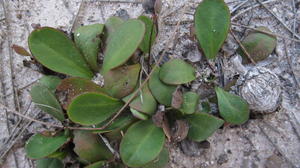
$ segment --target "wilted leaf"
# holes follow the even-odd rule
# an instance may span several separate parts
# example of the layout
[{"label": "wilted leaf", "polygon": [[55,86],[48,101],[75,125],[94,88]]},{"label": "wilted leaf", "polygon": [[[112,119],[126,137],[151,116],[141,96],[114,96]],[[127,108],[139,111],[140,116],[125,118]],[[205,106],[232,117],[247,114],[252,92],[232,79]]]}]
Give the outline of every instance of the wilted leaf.
[{"label": "wilted leaf", "polygon": [[150,117],[145,114],[138,111],[134,109],[130,108],[130,110],[133,116],[141,120],[146,120]]},{"label": "wilted leaf", "polygon": [[179,110],[184,114],[190,114],[195,113],[198,107],[198,104],[200,97],[197,93],[191,92],[185,92],[183,95],[183,102],[180,109]]},{"label": "wilted leaf", "polygon": [[113,97],[118,98],[122,98],[128,95],[133,92],[136,87],[140,71],[140,64],[134,64],[136,65],[126,66],[127,65],[111,70],[105,74],[104,75],[104,87],[107,92]]},{"label": "wilted leaf", "polygon": [[168,165],[169,159],[169,153],[168,149],[164,147],[162,151],[160,153],[158,157],[149,163],[142,167],[145,168],[162,168],[166,167],[167,163]]},{"label": "wilted leaf", "polygon": [[100,162],[96,162],[85,167],[83,168],[101,168],[106,165],[104,164],[107,162],[103,161],[98,161]]},{"label": "wilted leaf", "polygon": [[56,89],[56,87],[60,84],[61,80],[59,77],[55,76],[43,76],[43,77],[39,79],[39,84],[41,84],[48,87],[49,90],[54,93]]},{"label": "wilted leaf", "polygon": [[65,119],[64,114],[60,105],[55,96],[53,92],[48,89],[49,88],[41,84],[35,84],[31,89],[30,93],[32,100],[36,105],[37,106],[45,112],[51,115],[57,119],[61,121],[62,121]]},{"label": "wilted leaf", "polygon": [[140,43],[139,48],[145,53],[149,53],[153,44],[154,44],[156,38],[157,32],[156,27],[153,22],[152,19],[146,16],[141,16],[137,18],[142,21],[143,21],[146,27],[146,30],[143,41]]},{"label": "wilted leaf", "polygon": [[159,78],[159,73],[160,69],[158,66],[154,71],[150,79],[149,80],[149,89],[150,89],[152,94],[158,102],[162,104],[167,106],[171,106],[172,100],[172,95],[175,90],[176,90],[176,86],[170,85],[168,85],[162,82],[161,81]]},{"label": "wilted leaf", "polygon": [[183,95],[180,89],[177,89],[177,91],[176,89],[174,93],[173,91],[172,98],[172,102],[171,106],[176,109],[179,109],[181,106],[183,102]]},{"label": "wilted leaf", "polygon": [[[251,32],[242,42],[242,43],[246,50],[253,59],[256,63],[265,59],[272,53],[276,46],[276,38],[275,36],[271,36],[260,32]],[[240,47],[237,51],[242,57],[243,58],[242,63],[249,63],[251,62],[247,56]],[[264,27],[259,27],[256,29],[272,33],[268,28]]]},{"label": "wilted leaf", "polygon": [[107,73],[108,71],[121,65],[125,63],[132,55],[135,52],[143,38],[145,33],[145,27],[144,23],[140,21],[135,19],[132,19],[125,22],[112,34],[111,38],[108,42],[106,50],[104,54],[104,58],[102,70],[103,74]]},{"label": "wilted leaf", "polygon": [[31,55],[25,48],[14,44],[12,47],[15,52],[20,55],[25,56],[31,56]]},{"label": "wilted leaf", "polygon": [[108,96],[101,93],[84,93],[74,98],[68,108],[67,113],[71,121],[78,123],[82,125],[93,125],[98,124],[104,121],[119,110],[123,105],[123,103],[118,100]]},{"label": "wilted leaf", "polygon": [[160,79],[165,83],[168,84],[177,85],[187,83],[192,81],[196,78],[195,75],[195,70],[191,65],[180,59],[172,59],[166,63],[161,67],[159,75],[160,75]]},{"label": "wilted leaf", "polygon": [[83,93],[90,92],[102,93],[106,93],[105,89],[102,88],[98,85],[91,81],[87,79],[76,77],[70,77],[72,78],[67,78],[61,81],[60,85],[57,86],[57,91],[65,93],[67,96],[67,100],[64,105],[64,108],[67,109],[68,105],[71,103],[72,99],[79,95]]},{"label": "wilted leaf", "polygon": [[[148,85],[145,85],[142,90],[142,93],[138,93],[138,94],[134,99],[129,105],[132,108],[140,112],[145,113],[149,115],[151,115],[155,113],[157,107],[157,103],[153,96],[152,95],[148,87]],[[122,99],[125,103],[126,102],[130,99],[133,94],[131,94]]]},{"label": "wilted leaf", "polygon": [[174,128],[175,128],[174,132],[172,134],[172,140],[176,142],[180,142],[181,141],[187,137],[189,131],[189,127],[188,123],[184,120],[176,120]]},{"label": "wilted leaf", "polygon": [[113,155],[106,146],[105,144],[99,136],[88,131],[81,131],[77,130],[75,131],[74,132],[74,139],[73,141],[75,145],[74,151],[80,158],[81,159],[89,163],[93,163],[99,161],[107,160],[113,157]]},{"label": "wilted leaf", "polygon": [[88,25],[79,27],[75,32],[74,35],[74,39],[77,46],[82,53],[90,67],[96,72],[100,69],[98,67],[97,60],[98,54],[101,41],[100,35],[102,34],[104,26],[103,24],[91,24],[93,25]]},{"label": "wilted leaf", "polygon": [[45,28],[40,28],[33,31],[30,35],[28,41],[31,52],[38,62],[50,69],[57,72],[73,76],[87,78],[92,78],[93,75],[83,57],[75,46],[73,42],[62,32],[58,30],[48,27],[43,27]]},{"label": "wilted leaf", "polygon": [[36,134],[30,138],[25,146],[25,150],[28,157],[33,159],[37,159],[45,157],[53,153],[68,141],[69,141],[69,137],[61,133],[61,134],[51,137],[53,136],[45,136],[41,134]]},{"label": "wilted leaf", "polygon": [[64,165],[61,160],[53,158],[44,158],[46,159],[41,159],[36,161],[36,167],[39,168],[64,168]]},{"label": "wilted leaf", "polygon": [[187,121],[188,121],[190,126],[188,136],[191,139],[198,142],[206,140],[209,136],[210,136],[218,129],[222,126],[224,122],[223,120],[213,116],[206,113],[198,113],[194,114],[187,116]]},{"label": "wilted leaf", "polygon": [[205,56],[209,59],[213,59],[216,57],[219,50],[227,37],[230,26],[230,12],[224,0],[203,0],[199,5],[196,10],[195,15],[195,27],[196,35],[200,44],[200,45],[204,52]]},{"label": "wilted leaf", "polygon": [[106,43],[108,43],[108,42],[111,38],[112,34],[117,30],[124,21],[120,18],[115,16],[113,16],[109,18],[108,19],[105,24],[106,38]]},{"label": "wilted leaf", "polygon": [[[128,114],[123,114],[125,115],[122,115],[117,118],[108,126],[104,129],[101,130],[93,131],[93,133],[104,133],[121,130],[128,126],[129,125],[136,120],[133,116]],[[96,125],[96,128],[99,128],[103,126],[108,122],[106,121],[105,121],[100,124]]]},{"label": "wilted leaf", "polygon": [[227,92],[222,89],[218,87],[214,89],[215,90],[217,94],[219,111],[221,116],[226,120],[224,121],[234,124],[242,124],[246,122],[249,118],[249,107],[246,101],[244,100],[240,97]]},{"label": "wilted leaf", "polygon": [[158,156],[162,149],[165,141],[165,137],[163,132],[161,128],[156,127],[152,122],[151,120],[146,120],[148,121],[140,121],[131,126],[127,131],[121,142],[120,147],[120,154],[122,159],[125,164],[131,167],[139,167],[144,165],[155,159]]}]

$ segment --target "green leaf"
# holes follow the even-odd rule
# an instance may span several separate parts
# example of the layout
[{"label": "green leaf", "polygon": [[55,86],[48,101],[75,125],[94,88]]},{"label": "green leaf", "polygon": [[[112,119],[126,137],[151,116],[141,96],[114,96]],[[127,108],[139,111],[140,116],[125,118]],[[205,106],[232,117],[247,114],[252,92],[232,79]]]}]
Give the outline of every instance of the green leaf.
[{"label": "green leaf", "polygon": [[36,167],[39,168],[64,168],[64,165],[61,160],[53,158],[44,158],[46,159],[41,159],[36,161]]},{"label": "green leaf", "polygon": [[100,162],[96,162],[85,167],[83,168],[103,168],[101,167],[105,166],[106,162],[102,161],[98,161]]},{"label": "green leaf", "polygon": [[224,122],[223,120],[213,116],[206,113],[197,113],[187,116],[187,120],[190,126],[188,134],[188,137],[193,140],[196,141],[200,142],[205,140],[209,137],[218,129],[222,126]]},{"label": "green leaf", "polygon": [[227,92],[222,89],[218,87],[214,89],[215,90],[217,94],[219,111],[221,116],[226,120],[224,121],[234,124],[242,124],[246,122],[249,118],[249,114],[250,114],[248,105],[246,101],[240,97]]},{"label": "green leaf", "polygon": [[106,34],[105,32],[106,39],[106,43],[108,43],[108,42],[111,38],[113,33],[117,30],[124,21],[120,18],[115,16],[110,17],[106,22],[105,24],[105,28]]},{"label": "green leaf", "polygon": [[75,46],[73,42],[62,32],[53,28],[47,27],[43,27],[45,28],[40,28],[33,31],[30,35],[28,41],[31,52],[36,59],[38,61],[45,66],[50,69],[57,72],[73,76],[81,77],[86,78],[92,78],[93,74],[90,70],[83,57]]},{"label": "green leaf", "polygon": [[104,54],[104,58],[102,70],[103,74],[104,74],[110,70],[119,66],[125,63],[132,55],[135,52],[143,38],[145,33],[145,25],[141,21],[134,19],[132,19],[125,22],[112,34],[111,38],[108,42],[106,50]]},{"label": "green leaf", "polygon": [[[255,62],[257,62],[261,61],[265,59],[272,53],[276,46],[276,42],[277,40],[275,36],[271,36],[263,33],[254,31],[255,32],[251,32],[242,42],[242,44],[245,48],[247,52],[248,52]],[[247,56],[243,51],[241,47],[239,47],[237,51],[242,57],[243,59],[242,61],[244,64],[251,63],[251,62]],[[268,28],[264,27],[259,27],[256,29],[272,33]]]},{"label": "green leaf", "polygon": [[168,165],[169,159],[169,153],[168,149],[164,147],[163,150],[162,150],[157,158],[146,165],[142,167],[144,168],[162,168],[166,167],[167,163]]},{"label": "green leaf", "polygon": [[100,37],[103,31],[104,25],[102,24],[94,24],[90,25],[82,26],[75,31],[74,36],[75,43],[85,58],[87,62],[94,71],[97,72],[99,69],[97,62],[98,53],[100,48],[101,39]]},{"label": "green leaf", "polygon": [[176,90],[176,86],[170,85],[168,85],[164,83],[159,79],[159,75],[160,69],[158,66],[154,71],[150,79],[149,80],[149,87],[151,91],[152,94],[159,103],[167,106],[171,106],[172,100],[172,95],[175,90]]},{"label": "green leaf", "polygon": [[37,159],[45,157],[53,153],[66,143],[68,140],[69,142],[69,137],[63,134],[60,134],[56,136],[47,136],[40,134],[36,134],[30,138],[27,142],[25,146],[25,150],[27,154],[28,157],[33,159]]},{"label": "green leaf", "polygon": [[123,105],[123,103],[119,101],[118,100],[108,96],[100,93],[84,93],[74,98],[68,108],[67,113],[71,121],[78,123],[82,125],[94,125],[102,122],[109,118],[112,115],[118,111]]},{"label": "green leaf", "polygon": [[80,158],[80,159],[85,161],[89,163],[93,163],[99,161],[107,160],[112,158],[114,156],[113,155],[106,146],[105,144],[99,136],[88,131],[85,131],[77,130],[75,131],[74,132],[74,139],[73,141],[75,145],[74,151]]},{"label": "green leaf", "polygon": [[48,87],[49,90],[54,93],[56,89],[56,87],[60,84],[61,80],[59,77],[55,76],[54,76],[48,75],[50,76],[43,76],[43,77],[39,79],[39,84],[41,84]]},{"label": "green leaf", "polygon": [[155,159],[159,154],[163,148],[164,143],[165,141],[165,137],[164,133],[162,129],[157,127],[153,124],[151,120],[146,120],[148,121],[140,121],[131,126],[127,131],[121,142],[120,147],[120,154],[122,159],[124,163],[130,167],[139,167],[144,165]]},{"label": "green leaf", "polygon": [[103,74],[104,80],[104,87],[106,91],[107,89],[108,94],[116,98],[122,98],[128,95],[133,92],[136,86],[138,80],[140,69],[140,64],[134,64],[136,65],[126,66],[127,65],[111,70],[104,75]]},{"label": "green leaf", "polygon": [[[152,95],[148,87],[148,85],[145,85],[142,90],[142,93],[138,93],[138,94],[129,105],[132,108],[140,112],[150,115],[154,114],[157,108],[157,103],[153,96]],[[130,95],[124,98],[123,99],[124,102],[127,102],[133,95],[134,94],[130,94]]]},{"label": "green leaf", "polygon": [[214,59],[217,55],[217,54],[227,37],[229,31],[230,25],[230,12],[224,0],[203,0],[199,5],[196,10],[194,19],[195,23],[195,32],[201,47],[203,49],[205,56],[209,59]]},{"label": "green leaf", "polygon": [[167,84],[177,85],[187,83],[192,81],[196,78],[195,75],[195,70],[191,65],[180,59],[172,59],[163,65],[160,70],[159,76],[162,81]]},{"label": "green leaf", "polygon": [[67,99],[65,103],[66,104],[63,104],[64,109],[68,109],[67,108],[73,99],[74,98],[79,95],[83,93],[90,92],[102,93],[106,93],[105,89],[100,87],[100,86],[91,81],[87,79],[76,77],[70,77],[72,78],[67,78],[61,81],[60,85],[58,86],[57,87],[57,91],[65,93],[67,95]]},{"label": "green leaf", "polygon": [[63,150],[58,150],[51,154],[47,156],[48,158],[63,159],[67,156],[68,152],[67,150],[61,149]]},{"label": "green leaf", "polygon": [[146,27],[146,30],[144,38],[139,47],[144,53],[149,53],[151,48],[155,41],[157,33],[156,27],[153,22],[152,19],[146,16],[141,16],[137,18],[142,21],[143,21]]},{"label": "green leaf", "polygon": [[146,120],[150,117],[148,116],[147,115],[140,112],[134,109],[130,108],[130,110],[133,116],[141,120]]},{"label": "green leaf", "polygon": [[[104,129],[101,130],[93,131],[93,133],[104,133],[121,130],[128,126],[129,125],[134,121],[136,120],[133,116],[128,114],[123,114],[125,115],[122,115],[118,117],[108,126]],[[102,123],[97,125],[96,128],[99,128],[103,126],[108,122],[106,121],[102,122]]]},{"label": "green leaf", "polygon": [[197,93],[191,92],[185,92],[183,95],[183,104],[182,104],[180,109],[179,110],[185,114],[191,114],[195,113],[198,107],[198,104],[200,97]]},{"label": "green leaf", "polygon": [[65,119],[64,114],[60,105],[55,96],[53,92],[48,89],[49,88],[41,84],[35,84],[31,89],[30,93],[32,100],[36,105],[38,107],[45,112],[49,114],[59,120],[62,121]]}]

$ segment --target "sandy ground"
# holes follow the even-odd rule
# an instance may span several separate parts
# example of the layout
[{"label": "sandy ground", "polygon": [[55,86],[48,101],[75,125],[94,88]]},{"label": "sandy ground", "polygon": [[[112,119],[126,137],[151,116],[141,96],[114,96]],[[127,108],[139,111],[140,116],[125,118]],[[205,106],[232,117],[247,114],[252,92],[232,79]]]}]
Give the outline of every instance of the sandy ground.
[{"label": "sandy ground", "polygon": [[[299,83],[300,79],[300,57],[299,44],[287,39],[278,38],[278,43],[275,51],[268,59],[256,66],[263,66],[271,70],[279,76],[283,90],[282,101],[279,109],[274,113],[253,119],[239,127],[228,127],[219,130],[209,139],[210,147],[206,148],[197,144],[191,144],[187,151],[183,152],[180,144],[170,145],[171,158],[169,168],[194,168],[205,167],[212,168],[216,167],[229,168],[239,167],[246,168],[266,167],[273,168],[279,168],[300,167],[300,103],[299,99],[300,95]],[[32,105],[29,93],[30,87],[41,75],[37,72],[23,66],[23,61],[30,58],[18,55],[12,51],[11,47],[14,43],[27,48],[27,37],[33,29],[32,24],[55,27],[69,32],[81,24],[102,23],[110,16],[118,14],[126,17],[126,10],[130,17],[140,16],[144,11],[140,3],[103,2],[99,0],[71,0],[0,0],[0,50],[1,104],[27,115],[46,121],[52,121],[49,116],[40,114],[39,110]],[[177,57],[191,61],[198,70],[200,78],[192,84],[192,88],[199,93],[203,92],[202,84],[212,71],[201,64],[202,56],[195,48],[196,43],[188,39],[195,8],[201,0],[163,0],[163,7],[159,23],[160,28],[158,42],[153,49],[153,56],[157,58],[168,42],[178,20],[182,17],[183,23],[179,26],[178,40],[171,42],[171,47],[167,48],[166,57]],[[300,1],[294,0],[271,0],[265,1],[266,7],[276,14],[281,23],[264,8],[259,5],[256,0],[226,0],[232,12],[232,21],[240,24],[254,26],[266,26],[274,32],[288,38],[297,38],[292,35],[299,32],[300,18]],[[46,128],[6,113],[5,108],[0,108],[0,154],[7,154],[6,157],[0,156],[0,167],[7,168],[21,168],[34,167],[33,162],[27,159],[23,149],[24,142],[31,134]],[[219,62],[222,66],[223,74],[226,83],[236,74],[230,58],[235,55],[234,51],[238,46],[230,35],[220,54]],[[241,39],[247,34],[247,30],[237,26],[234,32]],[[184,5],[187,9],[182,16]]]}]

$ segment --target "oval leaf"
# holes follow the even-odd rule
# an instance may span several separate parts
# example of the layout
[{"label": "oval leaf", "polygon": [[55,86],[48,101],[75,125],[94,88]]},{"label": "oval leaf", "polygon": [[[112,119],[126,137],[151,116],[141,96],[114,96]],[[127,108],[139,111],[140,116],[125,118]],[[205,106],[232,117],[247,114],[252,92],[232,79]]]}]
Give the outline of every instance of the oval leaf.
[{"label": "oval leaf", "polygon": [[157,33],[156,27],[153,22],[152,19],[146,16],[141,16],[137,18],[143,22],[144,22],[145,26],[146,26],[146,30],[143,41],[141,43],[139,47],[144,53],[150,53],[151,48],[155,41]]},{"label": "oval leaf", "polygon": [[105,35],[106,39],[106,43],[108,43],[108,42],[111,38],[113,33],[117,30],[124,21],[120,18],[115,16],[110,17],[106,22],[105,25],[105,31],[106,31]]},{"label": "oval leaf", "polygon": [[191,65],[180,59],[172,59],[166,63],[161,67],[159,75],[160,75],[160,79],[165,83],[168,84],[177,85],[187,83],[192,81],[196,78],[195,75],[195,70]]},{"label": "oval leaf", "polygon": [[108,94],[116,98],[122,98],[128,95],[133,92],[136,86],[138,80],[140,69],[140,64],[134,64],[136,65],[127,66],[123,66],[112,70],[108,72],[103,76],[104,78],[104,87],[106,91],[107,89]]},{"label": "oval leaf", "polygon": [[142,113],[134,109],[130,108],[130,110],[133,116],[141,120],[147,120],[149,117],[145,114]]},{"label": "oval leaf", "polygon": [[50,69],[57,72],[73,76],[81,77],[86,78],[92,78],[93,75],[85,61],[83,57],[75,46],[73,42],[62,32],[53,28],[47,27],[43,27],[45,28],[40,28],[33,31],[30,35],[28,41],[30,50],[33,55],[36,59],[38,61],[45,66]]},{"label": "oval leaf", "polygon": [[230,26],[230,12],[224,0],[203,0],[196,9],[194,21],[195,21],[195,32],[200,45],[204,52],[205,56],[209,59],[213,59],[216,57],[219,50],[227,37]]},{"label": "oval leaf", "polygon": [[188,134],[188,137],[193,140],[196,141],[200,142],[205,140],[210,136],[218,129],[222,126],[224,122],[223,120],[213,116],[206,113],[198,113],[190,115],[187,118],[187,120],[190,126]]},{"label": "oval leaf", "polygon": [[166,167],[167,163],[168,165],[169,159],[169,152],[167,148],[163,148],[163,150],[162,150],[157,158],[149,163],[142,168],[162,168]]},{"label": "oval leaf", "polygon": [[197,93],[191,92],[187,92],[183,94],[183,104],[182,104],[180,109],[179,110],[185,114],[191,114],[195,113],[198,107],[198,104],[200,97]]},{"label": "oval leaf", "polygon": [[76,77],[70,77],[72,78],[67,78],[63,80],[62,81],[57,87],[57,91],[62,92],[67,95],[67,100],[65,103],[67,104],[63,104],[64,109],[67,109],[73,98],[83,93],[90,92],[102,93],[106,93],[105,90],[98,85],[91,81],[87,79]]},{"label": "oval leaf", "polygon": [[56,89],[57,86],[61,83],[61,79],[59,77],[55,76],[50,76],[51,75],[47,76],[43,76],[43,77],[39,79],[39,84],[41,84],[48,87],[49,90],[54,93]]},{"label": "oval leaf", "polygon": [[118,100],[108,96],[100,93],[84,93],[74,98],[68,108],[67,113],[69,117],[73,122],[78,123],[82,125],[94,125],[104,121],[119,110],[123,105],[123,103],[119,101]]},{"label": "oval leaf", "polygon": [[[277,40],[275,36],[271,36],[260,32],[252,32],[242,41],[242,45],[244,46],[246,50],[253,59],[256,63],[265,59],[272,53],[276,46],[276,42]],[[251,63],[251,62],[247,56],[240,47],[237,51],[242,57],[243,58],[242,61],[243,64]],[[258,27],[257,29],[268,32],[272,33],[268,28],[264,27]]]},{"label": "oval leaf", "polygon": [[106,146],[105,144],[99,136],[88,131],[81,131],[78,130],[74,131],[74,139],[73,141],[75,145],[74,151],[80,158],[80,159],[85,161],[89,163],[93,163],[98,161],[107,160],[113,157],[113,155]]},{"label": "oval leaf", "polygon": [[162,149],[165,141],[165,137],[162,129],[157,127],[153,124],[151,120],[146,120],[148,121],[141,121],[136,123],[129,128],[126,133],[121,142],[120,147],[120,154],[122,159],[125,164],[131,167],[139,167],[144,165],[155,159],[158,156]]},{"label": "oval leaf", "polygon": [[[148,87],[148,85],[145,85],[142,90],[142,93],[139,93],[129,105],[132,108],[140,112],[145,113],[149,115],[151,115],[155,113],[157,107],[157,103],[153,96],[152,95]],[[126,102],[130,99],[133,94],[130,94],[130,95],[124,98],[123,99],[124,102]]]},{"label": "oval leaf", "polygon": [[215,90],[217,94],[219,111],[221,116],[226,120],[224,121],[234,124],[242,124],[246,122],[249,118],[249,107],[246,101],[240,97],[227,92],[222,89],[218,87]]},{"label": "oval leaf", "polygon": [[59,120],[62,121],[65,119],[64,114],[61,107],[54,94],[53,91],[51,91],[45,86],[41,84],[35,84],[31,89],[30,93],[32,100],[40,109],[54,117]]},{"label": "oval leaf", "polygon": [[175,93],[176,87],[177,86],[168,85],[162,82],[159,78],[159,76],[160,68],[157,67],[154,71],[150,79],[149,80],[149,89],[150,89],[152,94],[158,102],[162,104],[167,106],[171,106],[172,100],[172,95],[174,91]]},{"label": "oval leaf", "polygon": [[61,160],[53,158],[44,158],[46,159],[41,159],[36,161],[36,167],[39,168],[64,168],[64,165]]},{"label": "oval leaf", "polygon": [[29,158],[36,159],[45,157],[53,153],[68,141],[69,141],[69,137],[63,134],[51,137],[52,136],[45,136],[41,134],[36,134],[30,138],[25,146],[25,150]]},{"label": "oval leaf", "polygon": [[145,33],[145,25],[141,21],[134,19],[132,19],[125,22],[112,34],[111,38],[108,43],[107,46],[104,56],[103,67],[103,74],[104,74],[110,70],[119,66],[125,63],[132,55],[135,52],[143,38]]},{"label": "oval leaf", "polygon": [[93,25],[82,26],[75,31],[74,36],[75,43],[79,49],[81,51],[87,62],[90,66],[95,72],[99,70],[98,67],[97,60],[101,39],[100,37],[103,31],[104,25],[102,24],[91,24]]},{"label": "oval leaf", "polygon": [[83,168],[101,168],[105,166],[106,162],[102,161],[98,161],[100,162],[96,162],[85,167]]},{"label": "oval leaf", "polygon": [[25,56],[31,56],[31,55],[25,48],[14,44],[12,47],[15,52],[20,55]]}]

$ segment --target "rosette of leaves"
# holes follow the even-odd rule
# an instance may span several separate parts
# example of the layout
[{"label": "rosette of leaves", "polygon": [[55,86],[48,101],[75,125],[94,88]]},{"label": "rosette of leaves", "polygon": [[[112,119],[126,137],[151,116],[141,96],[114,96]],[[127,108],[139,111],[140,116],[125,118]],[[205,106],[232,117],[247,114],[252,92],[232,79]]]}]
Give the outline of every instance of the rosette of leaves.
[{"label": "rosette of leaves", "polygon": [[[74,41],[61,31],[50,27],[42,27],[35,30],[29,35],[28,42],[32,57],[43,66],[58,73],[65,74],[66,77],[62,79],[57,76],[45,76],[31,88],[31,97],[36,106],[62,123],[62,128],[54,132],[37,133],[30,138],[25,147],[28,157],[37,159],[37,166],[42,168],[48,165],[59,168],[64,166],[63,158],[67,155],[72,157],[83,167],[98,167],[107,166],[112,167],[125,165],[129,167],[142,167],[153,168],[166,166],[169,158],[168,150],[164,146],[167,136],[170,141],[167,123],[159,124],[159,121],[168,121],[167,117],[171,115],[170,119],[171,123],[178,120],[186,124],[180,128],[184,133],[174,133],[178,135],[186,135],[182,139],[186,137],[196,141],[203,141],[213,134],[225,121],[207,113],[200,113],[198,109],[200,96],[196,92],[188,91],[180,92],[180,86],[191,82],[196,79],[196,71],[192,65],[180,59],[172,59],[160,66],[154,65],[148,68],[153,71],[150,76],[145,75],[142,66],[131,60],[132,56],[139,52],[141,57],[147,55],[155,41],[157,31],[152,19],[145,16],[124,21],[116,17],[109,18],[107,23],[83,26],[77,29],[74,34]],[[221,115],[226,121],[236,124],[242,123],[248,118],[237,109],[247,105],[237,97],[217,88],[218,101]],[[120,154],[121,161],[115,161],[114,156],[118,156],[112,150],[107,140],[119,143],[119,148],[115,151]],[[91,80],[98,73],[102,74],[104,81],[104,87],[95,83]],[[157,108],[159,104],[166,106],[171,111],[166,111],[169,115],[158,115]],[[224,6],[220,1],[212,0],[216,3],[209,3],[204,0],[205,5],[211,7],[216,4]],[[98,63],[98,55],[104,55],[103,64]],[[210,44],[219,46],[221,42],[212,40]],[[221,24],[220,30],[227,29],[227,24]],[[140,85],[144,80],[148,80],[144,86]],[[199,8],[201,14],[206,9]],[[126,102],[129,108],[123,108]],[[241,106],[236,104],[243,102]]]}]

